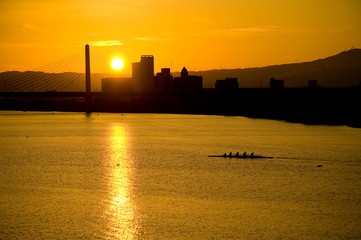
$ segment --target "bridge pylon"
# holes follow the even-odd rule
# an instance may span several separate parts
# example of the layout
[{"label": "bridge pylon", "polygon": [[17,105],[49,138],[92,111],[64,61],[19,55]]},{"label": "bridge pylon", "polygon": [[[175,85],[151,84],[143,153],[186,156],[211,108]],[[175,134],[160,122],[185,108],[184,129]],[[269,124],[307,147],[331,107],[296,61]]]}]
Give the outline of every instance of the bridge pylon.
[{"label": "bridge pylon", "polygon": [[85,46],[85,71],[86,88],[85,101],[85,109],[86,113],[91,113],[92,109],[91,110],[92,102],[91,85],[90,66],[90,53],[89,46],[87,43]]}]

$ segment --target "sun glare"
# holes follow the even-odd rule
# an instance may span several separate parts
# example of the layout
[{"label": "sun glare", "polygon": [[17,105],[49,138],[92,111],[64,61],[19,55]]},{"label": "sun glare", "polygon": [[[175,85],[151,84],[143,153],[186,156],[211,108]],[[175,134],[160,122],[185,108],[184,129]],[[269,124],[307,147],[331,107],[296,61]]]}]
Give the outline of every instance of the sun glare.
[{"label": "sun glare", "polygon": [[123,61],[119,58],[116,58],[112,60],[111,65],[113,69],[118,70],[122,69],[124,65]]}]

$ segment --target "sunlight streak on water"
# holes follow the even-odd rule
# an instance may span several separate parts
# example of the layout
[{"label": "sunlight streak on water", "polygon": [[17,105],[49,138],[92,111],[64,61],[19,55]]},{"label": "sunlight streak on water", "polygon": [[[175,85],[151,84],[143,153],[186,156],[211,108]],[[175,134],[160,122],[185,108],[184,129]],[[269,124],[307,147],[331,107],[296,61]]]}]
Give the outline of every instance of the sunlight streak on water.
[{"label": "sunlight streak on water", "polygon": [[111,156],[109,166],[110,170],[108,183],[110,192],[106,213],[108,221],[109,237],[119,239],[133,239],[137,236],[138,227],[135,212],[135,207],[131,198],[132,190],[132,185],[131,180],[132,170],[130,166],[130,158],[128,152],[128,141],[126,129],[122,126],[113,126],[110,138],[110,152]]},{"label": "sunlight streak on water", "polygon": [[[105,114],[86,116],[82,113],[0,112],[0,239],[214,239],[329,239],[361,239],[361,180],[361,129],[338,126],[316,126],[242,117],[154,114]],[[274,158],[272,159],[242,159],[208,158],[209,154],[220,154],[231,151],[245,151]]]}]

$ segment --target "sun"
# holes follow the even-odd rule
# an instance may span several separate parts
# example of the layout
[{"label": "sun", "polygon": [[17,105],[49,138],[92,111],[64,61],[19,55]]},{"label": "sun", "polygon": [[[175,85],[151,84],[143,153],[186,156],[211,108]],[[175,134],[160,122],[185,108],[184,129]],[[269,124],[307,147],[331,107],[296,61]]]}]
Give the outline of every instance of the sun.
[{"label": "sun", "polygon": [[112,60],[111,65],[113,69],[118,70],[122,69],[124,65],[123,59],[122,61],[120,58],[116,58]]}]

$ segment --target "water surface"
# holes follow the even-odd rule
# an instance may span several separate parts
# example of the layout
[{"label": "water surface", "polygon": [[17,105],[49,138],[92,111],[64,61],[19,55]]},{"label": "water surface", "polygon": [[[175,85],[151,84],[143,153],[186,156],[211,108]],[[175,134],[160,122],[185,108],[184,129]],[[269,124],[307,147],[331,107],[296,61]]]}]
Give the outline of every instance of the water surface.
[{"label": "water surface", "polygon": [[[216,116],[153,114],[118,114],[94,113],[88,116],[81,113],[2,112],[0,118],[0,239],[239,239],[360,239],[361,233],[361,130],[342,126],[312,126],[269,120]],[[206,157],[231,152],[245,152],[274,157],[273,159],[227,159]]]}]

